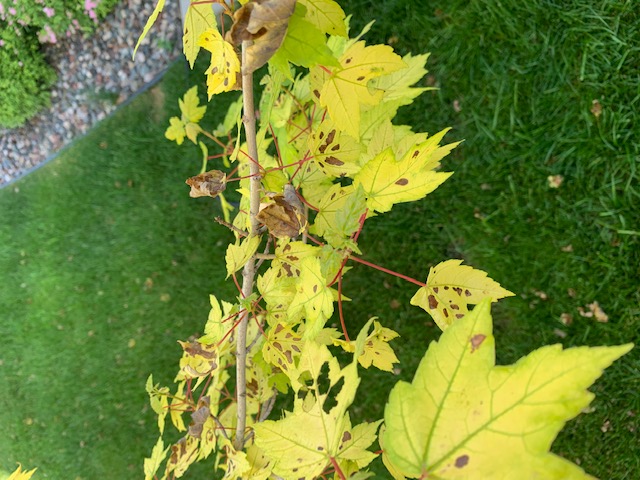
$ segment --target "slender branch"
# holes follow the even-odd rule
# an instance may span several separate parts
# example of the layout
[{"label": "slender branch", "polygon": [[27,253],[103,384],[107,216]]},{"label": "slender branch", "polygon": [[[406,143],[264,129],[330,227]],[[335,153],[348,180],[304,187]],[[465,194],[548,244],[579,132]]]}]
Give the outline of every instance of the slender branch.
[{"label": "slender branch", "polygon": [[[250,172],[250,236],[258,235],[259,223],[257,219],[259,208],[261,178],[258,160],[256,137],[256,122],[253,91],[253,73],[243,71],[242,80],[243,102],[243,121],[246,135]],[[247,329],[249,317],[249,311],[244,311],[237,332],[236,365],[237,419],[237,426],[234,443],[234,448],[239,451],[243,448],[245,440],[246,417],[247,413],[246,406],[246,368],[247,346]],[[256,269],[256,260],[253,256],[245,265],[243,271],[242,293],[244,298],[248,298],[252,294]],[[251,41],[242,41],[242,62],[243,66],[248,64],[247,57],[247,49],[251,45]]]},{"label": "slender branch", "polygon": [[219,217],[215,217],[214,220],[218,223],[228,228],[238,234],[239,236],[244,237],[248,236],[248,233],[236,227],[230,223],[225,221],[221,218]]}]

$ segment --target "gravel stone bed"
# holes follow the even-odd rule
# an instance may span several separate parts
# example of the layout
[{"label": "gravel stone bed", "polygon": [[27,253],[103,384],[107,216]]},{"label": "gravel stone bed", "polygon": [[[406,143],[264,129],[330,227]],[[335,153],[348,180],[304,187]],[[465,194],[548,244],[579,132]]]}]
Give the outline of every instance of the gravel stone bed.
[{"label": "gravel stone bed", "polygon": [[15,129],[0,129],[0,187],[4,186],[55,156],[56,152],[76,138],[87,132],[91,127],[111,113],[121,104],[155,79],[181,52],[182,27],[178,0],[170,0],[139,48],[134,62],[131,58],[134,47],[155,4],[155,0],[121,0],[112,13],[101,22],[92,36],[84,38],[80,35],[63,39],[56,44],[44,46],[47,61],[58,72],[58,79],[52,90],[50,108],[42,111],[23,126]]}]

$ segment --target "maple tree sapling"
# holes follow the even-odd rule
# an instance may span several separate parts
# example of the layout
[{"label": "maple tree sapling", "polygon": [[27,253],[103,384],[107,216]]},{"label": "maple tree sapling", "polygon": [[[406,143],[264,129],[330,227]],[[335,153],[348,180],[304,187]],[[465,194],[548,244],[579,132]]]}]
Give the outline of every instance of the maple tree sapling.
[{"label": "maple tree sapling", "polygon": [[[357,242],[369,218],[391,211],[396,204],[421,200],[451,176],[440,163],[460,142],[443,143],[448,128],[431,135],[392,123],[397,111],[430,88],[418,86],[426,73],[427,54],[400,56],[388,45],[368,45],[363,38],[369,27],[350,39],[348,18],[335,0],[244,0],[239,8],[223,2],[191,2],[185,18],[183,48],[191,68],[202,48],[211,55],[205,81],[207,97],[242,90],[221,124],[212,130],[200,125],[208,106],[200,104],[197,87],[190,88],[179,102],[182,117],[172,117],[165,137],[181,145],[186,137],[202,151],[202,171],[187,180],[193,196],[219,197],[225,225],[236,238],[225,250],[227,275],[237,287],[237,297],[226,301],[211,295],[209,315],[199,339],[179,343],[183,351],[173,389],[155,384],[151,375],[146,386],[161,434],[144,466],[145,478],[181,478],[193,463],[212,457],[225,479],[309,478],[363,479],[373,475],[366,469],[378,455],[394,478],[535,478],[589,478],[579,467],[548,452],[560,428],[594,398],[587,389],[611,363],[632,346],[563,349],[559,346],[542,347],[511,366],[495,366],[490,304],[512,294],[482,272],[453,259],[431,267],[424,282],[367,261]],[[357,264],[385,271],[419,287],[410,302],[427,312],[443,331],[441,338],[430,345],[411,383],[400,382],[391,390],[383,419],[353,425],[349,412],[360,382],[359,369],[374,367],[389,373],[399,361],[391,344],[401,333],[384,326],[384,319],[372,318],[352,339],[343,309],[343,276]],[[164,433],[167,415],[181,437],[165,446]],[[289,395],[291,408],[280,416],[273,413],[276,398]],[[254,72],[265,65],[259,101],[254,100]],[[164,4],[159,1],[137,44],[145,37]],[[239,205],[232,206],[223,194],[230,189],[240,193]],[[346,365],[341,365],[335,355],[342,350],[351,356]],[[219,3],[223,13],[216,19],[210,4]],[[337,316],[342,331],[326,325]],[[210,146],[221,151],[209,156]],[[382,451],[372,447],[378,438]]]}]

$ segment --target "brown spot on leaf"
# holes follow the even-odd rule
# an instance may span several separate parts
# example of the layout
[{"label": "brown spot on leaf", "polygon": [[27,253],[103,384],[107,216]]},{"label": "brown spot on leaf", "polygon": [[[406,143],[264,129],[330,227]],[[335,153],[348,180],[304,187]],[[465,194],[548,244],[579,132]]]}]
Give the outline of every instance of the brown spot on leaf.
[{"label": "brown spot on leaf", "polygon": [[401,178],[394,183],[401,186],[407,185],[409,183],[408,179],[404,178]]},{"label": "brown spot on leaf", "polygon": [[359,76],[358,78],[357,76],[357,81],[360,82],[364,80],[365,78],[365,76]]},{"label": "brown spot on leaf", "polygon": [[437,294],[439,291],[439,287],[433,287],[433,291]]},{"label": "brown spot on leaf", "polygon": [[456,458],[455,463],[456,468],[462,468],[466,466],[468,464],[469,460],[469,456],[465,454],[460,456]]},{"label": "brown spot on leaf", "polygon": [[288,277],[293,277],[294,275],[292,268],[290,265],[285,263],[285,264],[282,265],[282,267],[286,272]]},{"label": "brown spot on leaf", "polygon": [[320,98],[320,92],[316,89],[315,90],[314,88],[313,93],[317,98]]},{"label": "brown spot on leaf", "polygon": [[283,350],[282,345],[278,342],[273,342],[272,344],[274,348],[275,348],[280,351],[282,351]]},{"label": "brown spot on leaf", "polygon": [[480,346],[484,341],[486,339],[486,335],[482,334],[477,334],[470,338],[471,348],[471,353],[474,353]]},{"label": "brown spot on leaf", "polygon": [[344,162],[333,156],[327,156],[324,161],[329,164],[332,165],[336,166],[340,166],[344,165]]},{"label": "brown spot on leaf", "polygon": [[469,297],[470,296],[473,294],[467,289],[465,289],[465,296]]},{"label": "brown spot on leaf", "polygon": [[438,305],[438,302],[434,295],[429,295],[428,298],[429,304],[429,308],[432,309],[436,309]]},{"label": "brown spot on leaf", "polygon": [[316,285],[315,283],[313,286],[313,293],[317,293],[318,287],[317,283]]},{"label": "brown spot on leaf", "polygon": [[419,150],[415,150],[412,155],[412,158],[416,158],[419,154],[420,152]]},{"label": "brown spot on leaf", "polygon": [[344,443],[348,441],[352,438],[352,436],[349,431],[345,431],[343,434],[341,442]]},{"label": "brown spot on leaf", "polygon": [[462,294],[462,288],[458,287],[453,287],[453,289],[460,297]]}]

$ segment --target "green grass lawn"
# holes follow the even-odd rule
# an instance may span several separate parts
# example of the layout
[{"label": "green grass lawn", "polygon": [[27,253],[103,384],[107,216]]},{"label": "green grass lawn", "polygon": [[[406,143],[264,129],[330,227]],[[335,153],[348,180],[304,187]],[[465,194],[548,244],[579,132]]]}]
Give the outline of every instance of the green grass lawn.
[{"label": "green grass lawn", "polygon": [[[343,3],[347,12],[361,12],[351,20],[354,32],[376,17],[368,42],[391,42],[400,53],[432,51],[426,84],[440,87],[401,111],[398,121],[431,132],[453,125],[447,140],[466,139],[444,165],[457,173],[424,201],[396,207],[390,214],[368,221],[359,243],[366,259],[421,280],[431,266],[448,258],[462,258],[517,294],[494,305],[498,363],[509,363],[547,343],[606,345],[640,341],[640,139],[638,133],[640,98],[640,6],[633,1],[459,1],[351,0]],[[176,341],[198,333],[207,319],[209,292],[231,299],[233,284],[224,284],[224,249],[231,236],[212,220],[219,210],[215,202],[189,199],[183,180],[200,169],[199,149],[192,145],[175,146],[162,138],[170,115],[177,114],[177,99],[198,78],[179,64],[153,89],[103,123],[45,167],[0,192],[0,335],[0,470],[12,471],[16,462],[40,469],[35,477],[57,479],[142,478],[142,458],[149,453],[157,436],[154,415],[149,409],[144,384],[149,372],[162,383],[171,382],[181,350]],[[579,464],[601,479],[635,479],[640,468],[640,354],[635,350],[610,367],[592,389],[597,395],[592,411],[567,424],[552,450]],[[410,379],[428,344],[440,334],[423,310],[408,305],[414,286],[359,265],[345,277],[344,291],[354,301],[344,306],[351,333],[373,315],[403,336],[393,344],[401,361],[399,376],[366,371],[353,410],[357,421],[380,419],[388,391],[398,379]],[[578,311],[596,300],[609,317],[607,324],[580,315]],[[227,108],[217,97],[207,121],[213,128]],[[563,175],[559,188],[549,187],[549,175]],[[573,317],[570,326],[559,322],[563,313]],[[381,478],[387,478],[378,462],[374,467]]]}]

